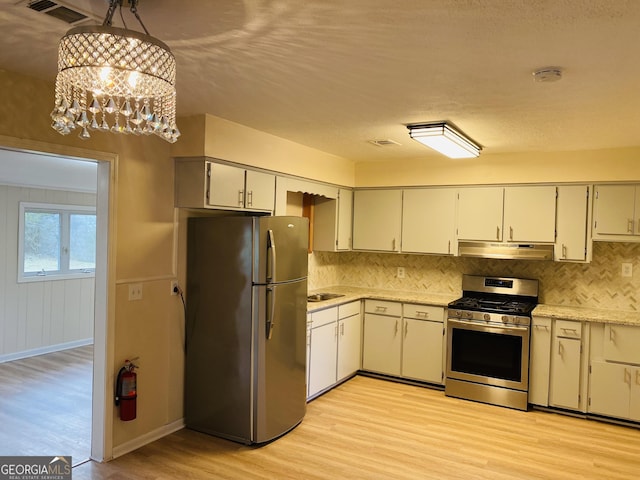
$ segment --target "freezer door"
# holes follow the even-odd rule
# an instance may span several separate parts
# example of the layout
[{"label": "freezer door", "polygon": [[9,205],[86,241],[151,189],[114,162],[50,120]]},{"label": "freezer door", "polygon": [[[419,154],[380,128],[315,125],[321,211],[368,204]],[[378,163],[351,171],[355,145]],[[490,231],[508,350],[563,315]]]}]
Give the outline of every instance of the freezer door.
[{"label": "freezer door", "polygon": [[307,218],[290,216],[286,217],[255,217],[254,243],[256,250],[255,258],[254,283],[258,284],[277,283],[295,280],[307,277],[308,261],[308,247],[309,225]]},{"label": "freezer door", "polygon": [[306,279],[296,282],[266,286],[254,287],[256,308],[259,313],[256,331],[256,353],[254,370],[256,374],[254,429],[254,443],[262,443],[271,440],[285,433],[297,425],[303,419],[306,409],[306,299],[307,281]]}]

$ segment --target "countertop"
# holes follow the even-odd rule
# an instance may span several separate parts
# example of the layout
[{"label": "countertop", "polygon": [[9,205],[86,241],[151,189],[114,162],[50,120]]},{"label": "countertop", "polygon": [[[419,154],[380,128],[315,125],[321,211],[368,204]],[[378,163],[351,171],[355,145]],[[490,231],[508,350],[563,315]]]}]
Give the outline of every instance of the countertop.
[{"label": "countertop", "polygon": [[[374,299],[408,303],[423,304],[446,307],[451,302],[459,298],[460,294],[439,294],[435,293],[391,290],[378,289],[358,287],[332,286],[308,292],[309,295],[320,293],[336,293],[344,296],[319,302],[309,302],[307,306],[308,312],[315,311],[361,299]],[[603,309],[558,305],[538,304],[533,312],[533,316],[601,323],[609,323],[640,326],[640,312]]]}]

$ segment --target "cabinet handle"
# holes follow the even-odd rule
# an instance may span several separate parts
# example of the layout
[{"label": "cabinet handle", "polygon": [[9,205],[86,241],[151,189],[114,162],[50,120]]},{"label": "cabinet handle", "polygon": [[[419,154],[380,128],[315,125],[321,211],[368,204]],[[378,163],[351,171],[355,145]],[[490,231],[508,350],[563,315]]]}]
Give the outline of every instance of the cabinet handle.
[{"label": "cabinet handle", "polygon": [[244,191],[243,190],[239,190],[238,193],[238,202],[239,206],[243,206],[244,195]]},{"label": "cabinet handle", "polygon": [[501,227],[497,226],[497,231],[496,236],[497,240],[500,240],[500,228]]},{"label": "cabinet handle", "polygon": [[416,317],[430,318],[429,317],[429,312],[423,311],[416,311]]},{"label": "cabinet handle", "polygon": [[562,258],[566,259],[567,257],[567,249],[565,244],[562,244],[562,254],[561,252]]},{"label": "cabinet handle", "polygon": [[628,227],[627,229],[628,233],[633,233],[634,229],[634,223],[633,219],[628,219]]},{"label": "cabinet handle", "polygon": [[631,375],[630,371],[626,368],[624,370],[624,383],[626,383],[629,385],[631,385]]},{"label": "cabinet handle", "polygon": [[405,322],[404,335],[405,339],[407,337],[408,331],[408,322]]},{"label": "cabinet handle", "polygon": [[252,197],[253,193],[252,191],[248,191],[247,196],[247,202],[248,206],[252,206]]},{"label": "cabinet handle", "polygon": [[340,332],[341,336],[344,336],[344,323],[341,323],[340,328]]},{"label": "cabinet handle", "polygon": [[511,226],[510,225],[509,230],[510,239],[512,242],[513,238],[513,227]]},{"label": "cabinet handle", "polygon": [[573,328],[561,328],[562,331],[566,334],[573,333],[577,338],[578,334],[577,329]]},{"label": "cabinet handle", "polygon": [[336,325],[334,329],[335,333],[335,337],[337,340],[338,336],[338,326]]},{"label": "cabinet handle", "polygon": [[449,255],[451,252],[451,242],[449,239],[448,243],[448,247],[447,252]]},{"label": "cabinet handle", "polygon": [[558,354],[561,358],[563,356],[564,348],[560,340],[558,342]]},{"label": "cabinet handle", "polygon": [[395,251],[396,251],[396,239],[394,238],[392,242],[392,250]]},{"label": "cabinet handle", "polygon": [[375,308],[376,312],[386,312],[387,308],[386,306],[376,306]]},{"label": "cabinet handle", "polygon": [[640,370],[638,369],[637,368],[635,372],[636,374],[635,378],[636,384],[636,385],[640,385]]},{"label": "cabinet handle", "polygon": [[612,343],[616,343],[614,327],[610,327],[609,330],[610,334],[609,335],[609,341]]},{"label": "cabinet handle", "polygon": [[396,336],[398,332],[398,320],[396,320],[395,325],[394,336]]},{"label": "cabinet handle", "polygon": [[547,325],[534,325],[534,326],[536,329],[548,331],[549,329]]}]

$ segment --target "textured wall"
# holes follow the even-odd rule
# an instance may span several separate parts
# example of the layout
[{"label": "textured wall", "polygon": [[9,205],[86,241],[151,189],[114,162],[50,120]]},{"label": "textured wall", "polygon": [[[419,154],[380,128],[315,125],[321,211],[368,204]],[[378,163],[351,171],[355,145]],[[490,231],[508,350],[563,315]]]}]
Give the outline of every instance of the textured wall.
[{"label": "textured wall", "polygon": [[[413,291],[427,291],[435,293],[460,294],[462,274],[471,274],[518,277],[538,279],[540,283],[540,303],[628,310],[640,310],[638,302],[640,287],[640,244],[594,242],[593,261],[589,264],[483,259],[436,256],[355,252],[334,253],[316,252],[310,256],[309,289],[319,289],[333,285],[356,286]],[[632,262],[635,275],[629,278],[620,276],[622,262]],[[401,266],[406,268],[406,276],[403,280],[396,278],[396,269]]]}]

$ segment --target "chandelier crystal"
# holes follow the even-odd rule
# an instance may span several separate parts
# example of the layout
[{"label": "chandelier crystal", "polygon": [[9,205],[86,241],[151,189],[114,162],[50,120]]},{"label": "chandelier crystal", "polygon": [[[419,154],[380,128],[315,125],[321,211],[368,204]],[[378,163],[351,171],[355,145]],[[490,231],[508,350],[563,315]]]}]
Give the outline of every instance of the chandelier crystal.
[{"label": "chandelier crystal", "polygon": [[176,105],[175,77],[176,73],[175,57],[164,43],[149,35],[137,12],[137,0],[129,0],[131,11],[143,27],[145,34],[125,28],[117,28],[110,25],[116,6],[122,7],[123,0],[110,0],[109,10],[102,26],[83,26],[70,29],[60,41],[58,52],[58,70],[55,89],[55,107],[51,114],[54,129],[65,136],[78,128],[80,138],[90,138],[90,131],[106,131],[129,134],[155,134],[173,144],[181,134],[175,123]]}]

